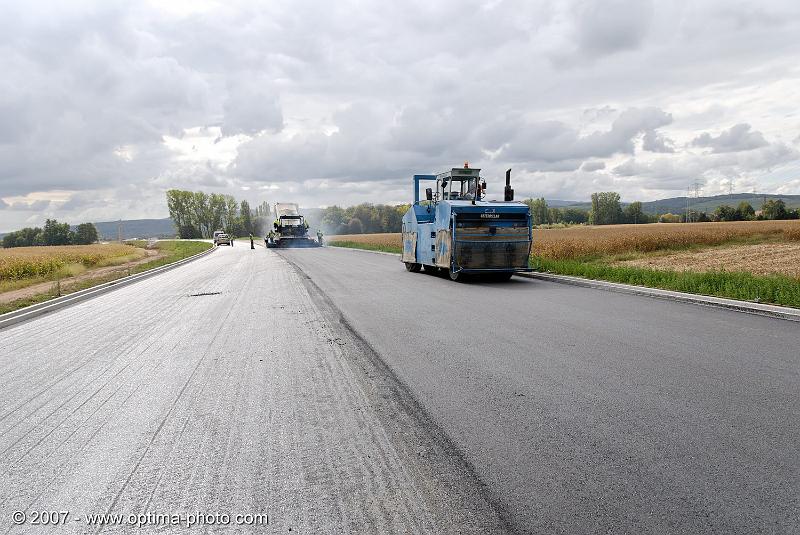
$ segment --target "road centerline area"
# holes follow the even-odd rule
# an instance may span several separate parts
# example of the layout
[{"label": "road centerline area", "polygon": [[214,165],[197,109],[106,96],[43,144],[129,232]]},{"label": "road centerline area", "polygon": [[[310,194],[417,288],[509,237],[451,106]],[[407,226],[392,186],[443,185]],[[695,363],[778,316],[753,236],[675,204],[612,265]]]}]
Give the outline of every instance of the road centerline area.
[{"label": "road centerline area", "polygon": [[[128,530],[133,519],[144,528],[164,528],[152,514],[175,514],[186,524],[186,514],[204,513],[212,531],[226,527],[218,515],[227,513],[233,531],[265,532],[263,525],[233,525],[236,515],[266,515],[274,532],[324,533],[361,532],[502,533],[508,530],[473,475],[434,429],[429,429],[411,400],[362,353],[361,343],[310,295],[300,276],[281,256],[267,249],[223,248],[188,265],[5,330],[0,355],[0,405],[5,409],[0,425],[0,503],[4,533],[35,532],[30,522],[39,511],[69,511],[64,532],[115,532]],[[86,524],[107,513],[107,525]]]}]

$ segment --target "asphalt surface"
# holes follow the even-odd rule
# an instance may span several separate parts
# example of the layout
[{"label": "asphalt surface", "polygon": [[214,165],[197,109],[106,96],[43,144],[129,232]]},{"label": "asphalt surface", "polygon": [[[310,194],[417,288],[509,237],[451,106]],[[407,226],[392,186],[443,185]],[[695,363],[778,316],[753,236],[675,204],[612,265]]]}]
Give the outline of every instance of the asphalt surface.
[{"label": "asphalt surface", "polygon": [[306,286],[320,288],[364,341],[369,344],[462,453],[513,527],[523,532],[576,534],[589,533],[800,533],[800,327],[797,323],[700,306],[520,278],[504,283],[456,283],[435,275],[407,273],[396,257],[337,249],[280,251],[282,255],[306,275]]},{"label": "asphalt surface", "polygon": [[[330,304],[276,253],[236,243],[178,268],[75,305],[0,331],[0,533],[219,533],[499,533],[507,530],[484,489],[457,451],[370,349],[344,325]],[[110,526],[89,526],[90,516],[107,513],[124,515]],[[68,512],[58,526],[42,525],[45,511]],[[166,516],[178,515],[178,525],[164,527]],[[268,525],[251,517],[237,515],[268,515]]]}]

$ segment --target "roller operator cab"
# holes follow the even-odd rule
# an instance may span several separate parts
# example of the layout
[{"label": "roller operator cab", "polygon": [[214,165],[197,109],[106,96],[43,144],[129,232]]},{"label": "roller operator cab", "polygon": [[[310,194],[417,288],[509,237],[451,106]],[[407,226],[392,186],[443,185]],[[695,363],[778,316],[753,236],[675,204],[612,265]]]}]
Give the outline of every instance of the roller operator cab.
[{"label": "roller operator cab", "polygon": [[[516,272],[530,271],[529,264],[532,237],[530,208],[526,204],[513,201],[513,190],[510,185],[510,168],[506,173],[504,201],[488,200],[484,198],[486,186],[480,175],[480,169],[470,169],[466,163],[464,168],[455,168],[437,175],[414,175],[415,194],[414,203],[403,217],[402,226],[403,253],[401,257],[408,271],[417,272],[424,266],[426,270],[447,270],[451,279],[458,280],[467,274],[494,274],[501,278],[509,278]],[[420,200],[420,186],[425,185],[425,200]]]}]

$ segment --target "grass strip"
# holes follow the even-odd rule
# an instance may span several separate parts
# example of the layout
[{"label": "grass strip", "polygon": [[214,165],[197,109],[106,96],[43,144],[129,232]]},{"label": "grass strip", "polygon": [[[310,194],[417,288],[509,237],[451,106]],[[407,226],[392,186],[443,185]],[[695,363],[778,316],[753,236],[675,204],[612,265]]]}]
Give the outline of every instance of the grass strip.
[{"label": "grass strip", "polygon": [[325,242],[329,245],[333,246],[350,248],[385,252],[398,254],[402,254],[402,246],[397,246],[381,244],[374,244],[351,241],[342,241],[334,240],[336,241]]},{"label": "grass strip", "polygon": [[754,302],[769,303],[800,308],[800,280],[782,275],[759,276],[744,272],[713,271],[709,272],[669,271],[623,266],[613,266],[597,262],[584,262],[577,260],[554,260],[537,257],[531,259],[532,267],[540,271],[586,278],[710,296],[721,297]]},{"label": "grass strip", "polygon": [[155,247],[163,253],[166,253],[166,256],[138,265],[131,269],[131,273],[138,273],[175,262],[202,252],[212,248],[213,244],[208,242],[173,240],[156,242]]}]

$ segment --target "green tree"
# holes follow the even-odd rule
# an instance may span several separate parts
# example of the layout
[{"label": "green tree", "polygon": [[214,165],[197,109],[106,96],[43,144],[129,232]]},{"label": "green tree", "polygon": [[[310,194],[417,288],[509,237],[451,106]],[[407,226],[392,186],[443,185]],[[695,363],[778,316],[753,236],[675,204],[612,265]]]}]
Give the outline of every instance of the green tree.
[{"label": "green tree", "polygon": [[329,207],[324,210],[321,219],[323,228],[326,232],[335,234],[342,233],[341,230],[347,223],[347,218],[345,210],[338,206],[334,205]]},{"label": "green tree", "polygon": [[352,218],[348,223],[345,228],[347,234],[360,234],[364,232],[363,225],[361,220],[357,218]]},{"label": "green tree", "polygon": [[755,219],[755,211],[751,204],[745,201],[741,201],[736,210],[738,219],[746,221]]},{"label": "green tree", "polygon": [[7,248],[16,247],[26,247],[36,245],[41,236],[42,229],[37,227],[28,227],[6,234],[3,238],[3,247]]},{"label": "green tree", "polygon": [[762,205],[762,215],[764,219],[773,220],[787,219],[787,211],[785,203],[782,199],[775,200],[771,199]]},{"label": "green tree", "polygon": [[69,223],[59,223],[54,219],[47,219],[42,231],[42,235],[43,245],[67,245],[71,243],[71,233]]},{"label": "green tree", "polygon": [[241,220],[239,212],[239,205],[233,197],[225,194],[224,199],[224,214],[222,224],[224,230],[231,236],[240,236],[244,234],[241,224]]},{"label": "green tree", "polygon": [[271,209],[267,201],[263,201],[255,208],[255,216],[253,221],[253,225],[257,234],[261,235],[265,235],[268,233],[274,219],[272,218]]},{"label": "green tree", "polygon": [[525,201],[531,209],[532,225],[543,225],[549,223],[548,205],[544,198],[540,198],[536,199],[528,199]]},{"label": "green tree", "polygon": [[623,214],[620,202],[620,195],[616,192],[598,192],[592,194],[591,198],[592,206],[589,218],[589,223],[593,225],[601,225],[616,224],[621,222],[623,218]]},{"label": "green tree", "polygon": [[361,223],[362,232],[369,233],[380,232],[381,228],[380,224],[380,220],[377,215],[377,209],[373,204],[367,203],[363,203],[346,209],[350,219],[358,219]]},{"label": "green tree", "polygon": [[735,221],[739,219],[737,210],[732,207],[728,205],[720,205],[714,210],[713,217],[714,220],[723,222],[728,221]]},{"label": "green tree", "polygon": [[167,202],[170,216],[175,222],[180,238],[209,238],[215,230],[223,230],[233,236],[242,235],[242,223],[240,219],[239,204],[232,196],[219,194],[207,194],[203,192],[196,192],[177,190],[168,190],[167,195]]},{"label": "green tree", "polygon": [[563,208],[561,217],[564,222],[570,224],[584,224],[588,222],[589,218],[589,212],[575,208]]},{"label": "green tree", "polygon": [[193,220],[191,210],[192,196],[191,192],[173,189],[166,192],[168,210],[171,218],[175,225],[181,238],[190,238],[199,233],[193,224]]},{"label": "green tree", "polygon": [[252,215],[249,204],[246,200],[242,200],[240,204],[240,216],[241,224],[244,234],[249,235],[255,234],[255,230],[253,222]]},{"label": "green tree", "polygon": [[213,231],[214,219],[212,213],[210,196],[203,192],[191,192],[190,210],[192,225],[198,230],[200,235],[206,238],[210,236]]},{"label": "green tree", "polygon": [[226,195],[211,193],[208,198],[208,215],[209,219],[208,224],[208,230],[211,235],[217,230],[221,230],[226,226],[225,222],[226,222],[228,200]]},{"label": "green tree", "polygon": [[628,223],[636,224],[649,223],[649,218],[643,211],[641,202],[637,201],[627,205],[624,211],[624,220]]},{"label": "green tree", "polygon": [[74,243],[82,245],[94,243],[98,241],[98,233],[94,224],[90,223],[83,223],[76,226]]},{"label": "green tree", "polygon": [[171,218],[175,224],[180,238],[200,238],[204,236],[200,227],[200,220],[203,216],[202,209],[197,207],[198,201],[193,192],[173,189],[166,192],[169,213]]}]

